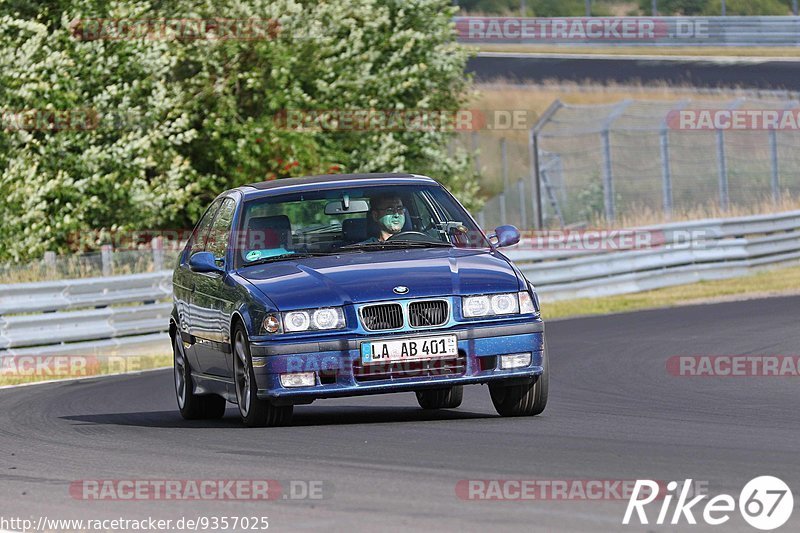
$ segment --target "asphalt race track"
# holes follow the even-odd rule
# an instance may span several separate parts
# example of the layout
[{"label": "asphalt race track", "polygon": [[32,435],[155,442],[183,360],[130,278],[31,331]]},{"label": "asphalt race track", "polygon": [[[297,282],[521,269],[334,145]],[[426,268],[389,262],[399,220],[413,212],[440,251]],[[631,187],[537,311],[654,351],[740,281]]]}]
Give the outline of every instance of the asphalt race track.
[{"label": "asphalt race track", "polygon": [[799,91],[800,87],[800,60],[761,60],[749,58],[727,58],[717,61],[687,58],[668,58],[654,59],[639,57],[621,58],[613,56],[553,56],[525,54],[485,54],[469,59],[466,70],[473,73],[478,82],[490,82],[500,79],[524,83],[539,83],[550,80],[605,84],[609,83],[626,84],[634,83],[679,86],[683,85],[703,88],[736,87],[754,89]]},{"label": "asphalt race track", "polygon": [[[755,531],[735,512],[728,525],[715,527],[621,526],[625,501],[470,501],[456,497],[456,482],[466,479],[624,480],[640,478],[681,481],[687,478],[708,482],[708,493],[738,495],[746,481],[760,475],[777,475],[796,491],[800,490],[800,390],[796,377],[680,377],[667,374],[665,362],[672,355],[729,354],[797,354],[800,343],[798,312],[800,297],[786,297],[552,322],[548,327],[552,374],[549,408],[538,418],[504,419],[495,415],[485,386],[468,387],[461,409],[431,413],[420,410],[411,394],[332,400],[296,408],[293,427],[250,429],[242,428],[232,407],[224,420],[210,423],[185,423],[176,412],[171,371],[0,390],[0,517],[77,518],[231,516],[269,516],[270,529],[400,530],[457,531],[491,530],[668,531],[682,530]],[[70,482],[88,479],[257,479],[323,481],[323,500],[249,502],[87,501],[69,496]],[[781,531],[799,530],[800,514],[797,510]],[[654,521],[658,507],[648,514]]]}]

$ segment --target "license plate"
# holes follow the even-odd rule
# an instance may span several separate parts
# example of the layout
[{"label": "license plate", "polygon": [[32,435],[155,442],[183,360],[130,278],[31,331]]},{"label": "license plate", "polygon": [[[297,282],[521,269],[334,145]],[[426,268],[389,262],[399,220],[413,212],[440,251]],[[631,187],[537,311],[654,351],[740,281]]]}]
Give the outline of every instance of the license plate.
[{"label": "license plate", "polygon": [[454,334],[445,336],[399,339],[395,340],[363,342],[361,346],[362,364],[376,364],[388,362],[427,360],[458,356],[457,338]]}]

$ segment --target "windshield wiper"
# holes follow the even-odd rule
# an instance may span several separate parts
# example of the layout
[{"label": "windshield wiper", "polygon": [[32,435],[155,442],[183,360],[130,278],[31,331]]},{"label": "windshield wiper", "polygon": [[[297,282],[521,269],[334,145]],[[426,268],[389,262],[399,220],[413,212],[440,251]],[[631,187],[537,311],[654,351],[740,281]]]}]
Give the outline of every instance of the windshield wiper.
[{"label": "windshield wiper", "polygon": [[330,253],[318,252],[300,252],[298,253],[289,253],[258,259],[250,262],[246,262],[243,266],[247,267],[257,265],[285,260],[306,258],[311,257],[318,257],[331,255]]},{"label": "windshield wiper", "polygon": [[343,246],[339,248],[340,250],[357,249],[396,249],[411,248],[415,247],[419,248],[436,247],[443,247],[452,248],[453,244],[436,241],[420,241],[401,240],[397,241],[389,241],[379,242],[359,243]]}]

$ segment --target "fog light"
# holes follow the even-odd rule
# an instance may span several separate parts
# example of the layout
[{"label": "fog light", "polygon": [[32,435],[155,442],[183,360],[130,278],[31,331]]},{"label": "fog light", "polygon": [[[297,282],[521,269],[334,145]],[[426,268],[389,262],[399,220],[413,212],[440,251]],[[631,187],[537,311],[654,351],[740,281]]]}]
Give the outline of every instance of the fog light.
[{"label": "fog light", "polygon": [[517,354],[500,355],[500,369],[509,369],[525,367],[529,366],[531,363],[531,353],[521,353]]},{"label": "fog light", "polygon": [[280,381],[282,386],[287,388],[294,387],[314,386],[316,383],[316,376],[315,372],[304,372],[302,373],[285,373],[280,375]]}]

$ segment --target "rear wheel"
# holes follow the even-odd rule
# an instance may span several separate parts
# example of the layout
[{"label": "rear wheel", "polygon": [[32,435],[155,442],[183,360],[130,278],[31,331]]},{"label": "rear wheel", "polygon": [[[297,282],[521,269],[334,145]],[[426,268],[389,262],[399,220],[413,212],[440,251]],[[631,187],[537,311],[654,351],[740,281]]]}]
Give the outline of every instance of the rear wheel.
[{"label": "rear wheel", "polygon": [[517,385],[505,385],[501,383],[489,384],[489,389],[493,405],[500,416],[534,416],[543,412],[547,404],[549,381],[549,354],[545,343],[543,355],[543,372],[532,383]]},{"label": "rear wheel", "polygon": [[242,327],[237,327],[234,337],[234,374],[236,393],[240,415],[245,425],[252,427],[275,426],[287,425],[291,420],[293,412],[293,406],[276,406],[267,400],[257,398],[257,388],[247,337]]},{"label": "rear wheel", "polygon": [[186,420],[207,419],[218,419],[224,416],[226,405],[226,399],[216,395],[198,395],[194,393],[191,371],[179,333],[177,331],[173,340],[174,377],[177,402],[181,416]]},{"label": "rear wheel", "polygon": [[421,391],[416,392],[417,401],[422,409],[450,409],[459,407],[463,399],[463,386],[459,385],[447,388]]}]

